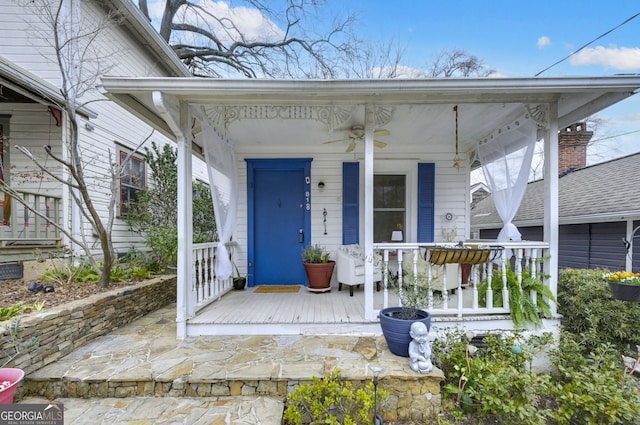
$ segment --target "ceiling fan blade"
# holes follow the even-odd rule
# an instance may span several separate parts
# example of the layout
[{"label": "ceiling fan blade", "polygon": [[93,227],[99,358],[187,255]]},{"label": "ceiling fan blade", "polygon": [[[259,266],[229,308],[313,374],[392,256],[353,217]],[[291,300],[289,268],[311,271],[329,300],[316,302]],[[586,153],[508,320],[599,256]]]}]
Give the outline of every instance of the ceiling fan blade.
[{"label": "ceiling fan blade", "polygon": [[347,138],[342,138],[344,139],[340,139],[328,141],[323,142],[323,144],[326,144],[335,143],[348,141],[351,139]]},{"label": "ceiling fan blade", "polygon": [[354,141],[352,141],[347,148],[345,152],[350,153],[348,152],[352,152],[355,148],[356,146],[356,142]]},{"label": "ceiling fan blade", "polygon": [[374,141],[374,145],[379,148],[383,148],[387,146],[387,143],[375,140]]},{"label": "ceiling fan blade", "polygon": [[377,137],[386,136],[390,135],[390,131],[383,129],[382,130],[378,130],[374,132],[374,137]]}]

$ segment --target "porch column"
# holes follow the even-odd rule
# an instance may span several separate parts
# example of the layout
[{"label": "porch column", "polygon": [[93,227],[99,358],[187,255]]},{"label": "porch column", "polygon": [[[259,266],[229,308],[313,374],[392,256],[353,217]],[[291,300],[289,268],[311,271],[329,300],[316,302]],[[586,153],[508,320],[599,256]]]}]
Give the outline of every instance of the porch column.
[{"label": "porch column", "polygon": [[374,276],[373,269],[374,265],[373,258],[373,197],[374,153],[374,137],[375,123],[374,106],[370,104],[365,105],[364,142],[364,247],[365,259],[364,268],[365,274],[364,293],[365,297],[364,308],[364,315],[366,320],[375,320],[376,318],[373,312],[374,301],[373,276]]},{"label": "porch column", "polygon": [[177,245],[178,249],[177,264],[176,320],[177,328],[177,339],[185,339],[187,320],[195,314],[195,306],[190,295],[192,284],[192,268],[193,246],[191,225],[192,221],[192,169],[191,132],[188,105],[181,103],[174,97],[164,95],[160,92],[153,92],[153,101],[159,113],[171,128],[176,137],[177,149]]},{"label": "porch column", "polygon": [[[559,166],[558,123],[558,112],[557,103],[549,103],[548,125],[545,131],[544,139],[545,143],[544,148],[544,179],[545,191],[544,214],[544,241],[549,242],[550,252],[550,258],[544,263],[545,273],[550,276],[549,281],[549,287],[553,294],[557,297],[558,267],[559,243],[559,178],[558,174]],[[556,316],[557,310],[556,304],[552,304],[551,309],[552,315]]]}]

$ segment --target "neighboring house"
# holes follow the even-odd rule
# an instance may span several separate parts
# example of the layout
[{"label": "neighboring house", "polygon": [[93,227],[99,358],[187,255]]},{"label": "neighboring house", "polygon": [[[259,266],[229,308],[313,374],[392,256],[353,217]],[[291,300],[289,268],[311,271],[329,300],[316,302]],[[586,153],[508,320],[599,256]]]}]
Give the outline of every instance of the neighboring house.
[{"label": "neighboring house", "polygon": [[470,195],[471,209],[474,209],[477,204],[485,198],[490,195],[489,188],[483,183],[477,183],[472,185],[470,191]]},{"label": "neighboring house", "polygon": [[[65,157],[69,121],[59,106],[64,102],[59,87],[61,76],[54,54],[51,30],[38,17],[41,12],[27,2],[1,0],[0,32],[0,148],[1,160],[0,177],[25,196],[30,204],[36,206],[41,213],[61,224],[77,238],[85,237],[94,245],[95,253],[100,253],[98,239],[83,220],[66,186],[41,172],[33,162],[15,148],[18,144],[29,149],[42,164],[53,166],[58,177],[65,179],[64,171],[45,155],[44,147],[50,146],[55,155]],[[155,31],[133,3],[127,0],[106,1],[68,1],[63,11],[78,22],[98,22],[110,11],[118,10],[122,24],[111,26],[93,41],[93,47],[105,53],[98,67],[116,75],[139,77],[182,77],[190,75],[187,69]],[[79,110],[80,124],[80,147],[86,163],[86,177],[105,220],[107,216],[106,201],[112,195],[109,186],[109,163],[120,161],[152,133],[153,128],[129,112],[103,97],[95,90],[87,93],[81,100],[98,100]],[[20,203],[8,196],[0,196],[0,263],[34,259],[34,250],[39,249],[46,258],[48,251],[58,251],[64,246],[83,254],[70,244],[66,237],[35,214],[27,212]],[[114,249],[122,255],[133,245],[141,245],[139,236],[129,231],[122,217],[126,214],[126,201],[149,184],[150,170],[145,165],[143,155],[135,154],[119,184],[117,215],[113,229]],[[173,141],[156,131],[144,146],[149,146],[152,141],[162,145]],[[205,169],[200,166],[194,168],[204,181],[208,180]],[[83,64],[85,68],[98,65],[88,62]]]},{"label": "neighboring house", "polygon": [[[640,223],[640,174],[637,170],[640,165],[640,152],[586,167],[576,162],[567,167],[561,165],[561,174],[559,180],[559,239],[558,262],[560,268],[606,268],[612,270],[625,270],[640,271],[640,232],[636,230]],[[522,240],[543,241],[544,191],[544,179],[529,183],[521,205],[513,221],[522,234]],[[501,228],[501,222],[490,196],[477,204],[471,214],[471,229],[483,239],[494,239]]]},{"label": "neighboring house", "polygon": [[[363,324],[375,324],[380,309],[395,302],[385,289],[377,294],[373,280],[375,251],[382,253],[385,259],[410,255],[443,244],[443,233],[456,235],[455,242],[470,239],[469,161],[479,141],[501,135],[508,150],[517,150],[523,139],[514,134],[526,126],[527,142],[543,137],[548,163],[557,163],[557,131],[633,94],[640,86],[640,76],[576,78],[381,80],[334,81],[212,80],[189,78],[132,79],[106,76],[102,82],[107,95],[178,140],[179,174],[189,175],[192,132],[196,135],[195,145],[226,154],[232,169],[219,171],[212,180],[231,213],[227,240],[233,235],[235,260],[249,275],[249,286],[307,283],[300,257],[302,246],[320,243],[334,256],[340,245],[359,243],[363,250],[365,280],[364,292],[348,298],[359,299],[360,321],[354,324],[352,312],[334,313],[344,333]],[[285,311],[297,307],[286,305],[260,320],[248,320],[260,311],[248,309],[250,294],[221,315],[226,296],[218,299],[225,286],[197,267],[211,258],[188,240],[189,210],[183,210],[178,218],[179,233],[187,237],[179,250],[177,318],[179,336],[228,333],[328,332],[327,311],[336,311],[318,298],[316,303],[325,307],[313,317],[305,316],[307,308],[285,318]],[[511,325],[502,320],[509,312],[508,308],[479,304],[475,285],[452,296],[445,291],[445,300],[431,308],[439,326],[459,324],[476,329],[497,329]],[[504,243],[517,255],[549,257],[544,263],[550,288],[555,294],[557,279],[557,172],[546,189],[543,202],[548,206],[544,219],[545,241]],[[189,205],[190,185],[179,187],[179,205]],[[402,242],[392,241],[392,231],[402,231]],[[210,288],[223,286],[221,291],[208,296]],[[239,312],[240,319],[232,323],[231,315]],[[237,192],[226,189],[237,183]],[[271,308],[263,303],[256,310]],[[303,315],[310,323],[301,323]],[[217,219],[220,230],[225,225]]]}]

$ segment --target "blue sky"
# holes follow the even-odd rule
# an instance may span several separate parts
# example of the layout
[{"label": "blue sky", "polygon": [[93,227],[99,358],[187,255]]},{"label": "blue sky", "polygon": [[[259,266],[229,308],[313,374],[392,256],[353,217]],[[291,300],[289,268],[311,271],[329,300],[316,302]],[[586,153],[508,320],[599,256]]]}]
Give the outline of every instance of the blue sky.
[{"label": "blue sky", "polygon": [[[330,0],[331,7],[343,5],[358,13],[361,34],[371,40],[396,40],[406,47],[406,65],[420,67],[429,63],[434,55],[443,50],[461,49],[480,58],[497,70],[500,75],[511,77],[530,77],[634,15],[640,12],[640,1],[618,0],[611,2],[598,1],[548,0],[527,1],[511,0],[461,0],[457,2],[397,0],[390,2],[359,0],[340,1]],[[610,53],[617,48],[635,48],[635,66],[630,69],[616,69],[611,64],[577,65],[566,61],[544,73],[543,76],[573,75],[599,75],[625,72],[640,73],[640,16],[590,46],[606,47]],[[619,51],[617,65],[622,67],[622,55]],[[541,39],[547,42],[540,45]]]},{"label": "blue sky", "polygon": [[[432,1],[410,0],[379,1],[363,0],[329,0],[330,7],[340,10],[343,6],[359,14],[359,33],[368,40],[395,41],[405,48],[404,65],[419,68],[427,66],[439,52],[460,49],[476,56],[503,77],[532,77],[640,12],[640,0],[595,1],[557,0],[522,1],[518,0],[488,0]],[[541,74],[542,77],[566,76],[592,76],[622,74],[640,74],[640,15],[591,44],[579,54],[558,64]],[[605,122],[597,129],[594,139],[605,138],[590,150],[590,161],[595,162],[640,151],[640,93],[597,115]],[[631,133],[624,136],[613,137],[625,133]]]},{"label": "blue sky", "polygon": [[[326,0],[327,16],[333,12],[338,14],[355,13],[358,19],[357,31],[361,38],[374,42],[388,42],[392,40],[404,48],[403,66],[425,68],[439,52],[459,49],[476,56],[503,77],[531,77],[640,12],[640,0],[595,1],[591,0],[540,0],[532,1],[510,0],[460,0],[456,2],[443,0]],[[541,77],[568,76],[595,76],[621,74],[640,74],[640,15],[590,45],[580,53],[542,73]],[[594,139],[609,138],[593,149],[591,160],[597,162],[612,157],[640,151],[640,93],[597,115],[605,122],[598,128]],[[246,9],[235,9],[250,30],[260,34],[260,20],[253,11]],[[216,11],[225,10],[247,4],[241,1],[227,2],[214,0]],[[150,0],[157,13],[161,11],[164,0]],[[267,0],[268,4],[280,4],[282,0]],[[625,136],[613,137],[624,133],[630,133]]]}]

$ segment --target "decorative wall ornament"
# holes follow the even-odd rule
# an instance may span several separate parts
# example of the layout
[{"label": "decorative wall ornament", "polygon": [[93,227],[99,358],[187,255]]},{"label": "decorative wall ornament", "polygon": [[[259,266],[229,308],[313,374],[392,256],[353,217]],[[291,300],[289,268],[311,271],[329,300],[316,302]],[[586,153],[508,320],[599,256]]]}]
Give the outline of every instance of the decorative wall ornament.
[{"label": "decorative wall ornament", "polygon": [[444,242],[453,242],[457,235],[457,231],[455,225],[455,221],[458,217],[456,215],[450,212],[447,212],[441,216],[442,222],[442,226],[441,231]]}]

